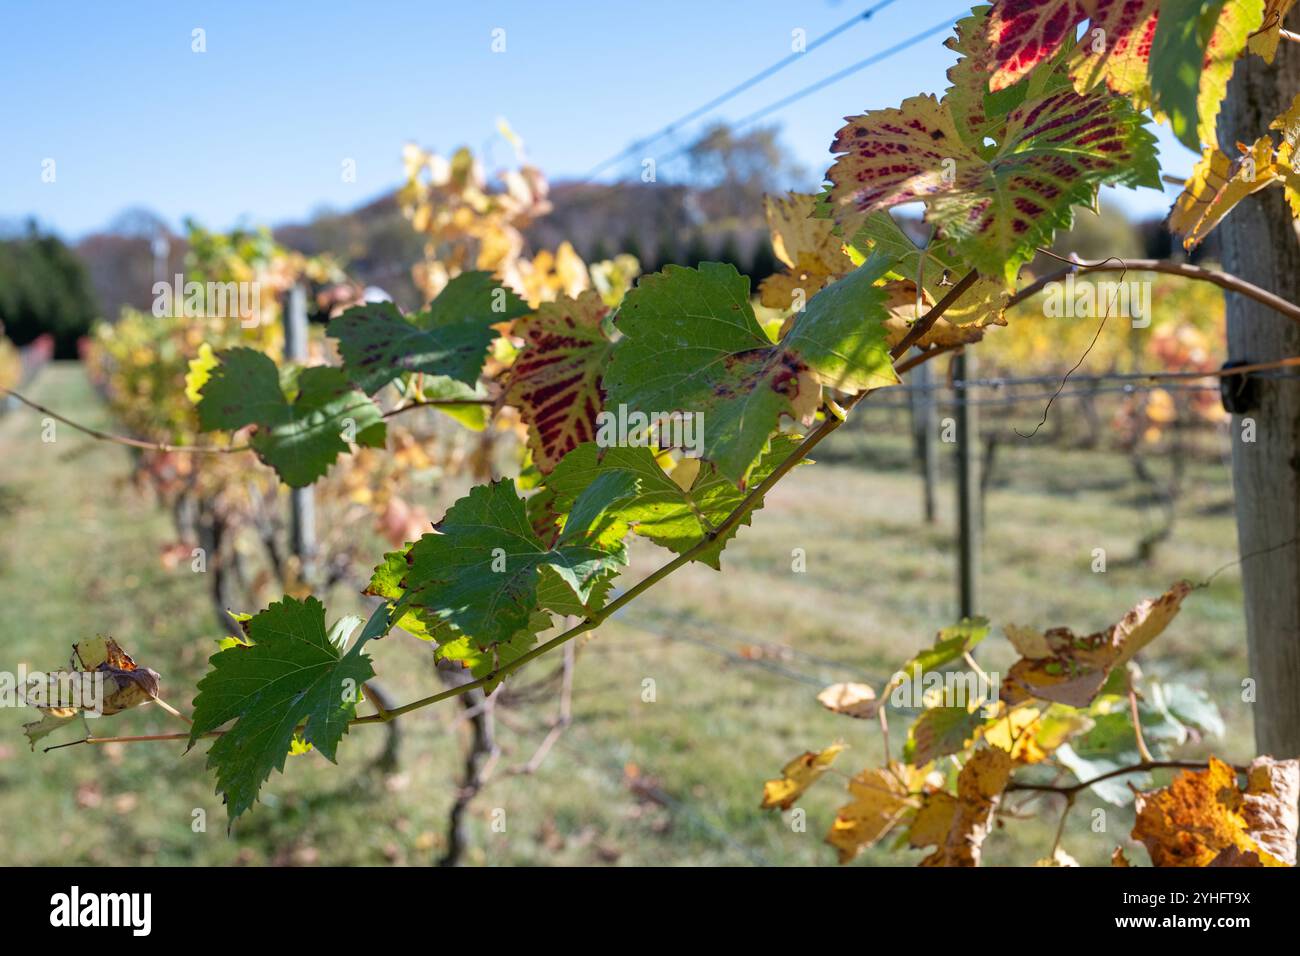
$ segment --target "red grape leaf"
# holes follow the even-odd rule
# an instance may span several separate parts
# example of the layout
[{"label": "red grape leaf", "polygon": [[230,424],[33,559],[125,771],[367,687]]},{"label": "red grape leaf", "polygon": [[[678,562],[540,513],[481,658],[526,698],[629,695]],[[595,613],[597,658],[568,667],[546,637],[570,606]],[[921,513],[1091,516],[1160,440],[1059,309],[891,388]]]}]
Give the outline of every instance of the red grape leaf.
[{"label": "red grape leaf", "polygon": [[601,376],[612,345],[602,329],[602,323],[609,310],[597,292],[588,290],[575,299],[566,297],[542,304],[536,312],[516,322],[513,331],[528,343],[512,366],[503,401],[518,408],[529,429],[529,442],[538,470],[548,474],[566,453],[595,437],[597,415],[605,404]]},{"label": "red grape leaf", "polygon": [[1074,204],[1093,205],[1099,184],[1159,185],[1154,143],[1143,118],[1124,99],[1100,92],[1081,97],[1067,87],[1024,102],[1008,112],[992,147],[971,148],[957,131],[963,117],[954,115],[952,94],[941,102],[928,95],[909,98],[900,107],[873,111],[851,119],[838,134],[832,150],[841,154],[829,171],[833,211],[846,236],[855,233],[870,213],[917,200],[927,204],[926,219],[952,241],[954,252],[986,276],[999,278],[1010,288],[1022,264],[1032,258],[1037,247],[1050,243],[1055,230],[1071,224]]}]

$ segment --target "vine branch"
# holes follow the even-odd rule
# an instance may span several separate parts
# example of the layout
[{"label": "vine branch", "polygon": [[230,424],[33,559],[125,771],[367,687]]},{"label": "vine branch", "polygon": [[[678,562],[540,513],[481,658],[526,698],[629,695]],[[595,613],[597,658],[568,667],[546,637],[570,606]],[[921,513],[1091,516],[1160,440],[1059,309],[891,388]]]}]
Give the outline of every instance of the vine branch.
[{"label": "vine branch", "polygon": [[[1115,777],[1136,773],[1160,769],[1174,769],[1205,770],[1209,764],[1205,761],[1149,760],[1103,773],[1093,778],[1070,785],[1036,784],[1032,783],[1012,782],[1006,787],[1006,791],[1031,791],[1063,794],[1072,796],[1096,784]],[[1233,769],[1239,773],[1245,773],[1248,768],[1238,765],[1233,765]]]},{"label": "vine branch", "polygon": [[43,405],[34,401],[11,389],[0,386],[0,391],[27,406],[96,439],[130,447],[162,452],[182,452],[216,454],[227,454],[247,451],[252,447],[247,444],[226,446],[196,445],[175,445],[167,443],[155,442],[109,433],[78,423]]},{"label": "vine branch", "polygon": [[[751,490],[729,514],[694,546],[658,568],[626,591],[567,630],[480,678],[384,711],[350,720],[349,726],[387,723],[409,713],[499,681],[531,661],[594,629],[626,605],[710,548],[717,539],[737,527],[763,499],[767,492],[804,459],[809,452],[847,420],[847,412],[876,390],[870,389],[853,395],[832,411],[828,400],[825,418],[767,477]],[[973,269],[951,288],[946,295],[912,326],[908,333],[889,353],[895,362],[929,331],[937,321],[977,280],[978,275]],[[151,739],[180,739],[188,735],[154,735],[141,738],[116,738],[117,742]],[[108,743],[108,738],[90,738],[73,743]],[[220,736],[221,730],[204,736]]]},{"label": "vine branch", "polygon": [[1067,265],[1036,280],[1010,297],[1005,307],[1010,308],[1023,302],[1051,283],[1059,281],[1069,275],[1097,272],[1153,272],[1180,276],[1193,280],[1207,282],[1229,291],[1243,295],[1295,321],[1300,323],[1300,307],[1275,294],[1231,274],[1218,270],[1168,260],[1111,258],[1101,262],[1081,261]]}]

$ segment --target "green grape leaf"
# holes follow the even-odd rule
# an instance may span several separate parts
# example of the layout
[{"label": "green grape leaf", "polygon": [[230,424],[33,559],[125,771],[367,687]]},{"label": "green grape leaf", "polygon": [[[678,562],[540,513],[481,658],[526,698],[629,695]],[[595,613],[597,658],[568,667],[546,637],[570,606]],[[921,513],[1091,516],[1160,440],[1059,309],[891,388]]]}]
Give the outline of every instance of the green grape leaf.
[{"label": "green grape leaf", "polygon": [[1217,144],[1216,119],[1237,59],[1245,50],[1250,37],[1263,23],[1263,0],[1162,0],[1161,13],[1152,38],[1149,69],[1153,107],[1157,115],[1166,116],[1174,133],[1183,144],[1199,152],[1203,144]]},{"label": "green grape leaf", "polygon": [[908,763],[920,767],[938,758],[963,751],[972,743],[978,728],[984,725],[985,719],[978,710],[972,711],[962,706],[940,706],[926,709],[909,729],[903,752],[904,760]]},{"label": "green grape leaf", "polygon": [[233,431],[252,425],[267,427],[285,423],[292,419],[291,409],[281,388],[279,370],[270,357],[254,349],[240,347],[217,352],[217,364],[205,363],[205,377],[198,391],[197,411],[201,428],[205,431]]},{"label": "green grape leaf", "polygon": [[[537,634],[550,628],[552,624],[550,616],[543,611],[536,611],[530,617],[527,626],[506,639],[486,645],[481,642],[448,626],[440,636],[436,658],[458,662],[476,679],[484,678],[517,660],[532,649],[536,643]],[[483,684],[483,693],[491,693],[505,676],[500,676]]]},{"label": "green grape leaf", "polygon": [[582,542],[560,541],[548,548],[529,525],[524,503],[511,480],[503,480],[478,486],[451,507],[433,532],[413,543],[407,556],[406,591],[397,607],[399,614],[411,606],[429,611],[429,619],[445,620],[483,645],[504,641],[527,627],[538,604],[538,590],[542,567],[552,567],[580,602],[587,602],[597,584],[627,562],[622,546],[605,549]]},{"label": "green grape leaf", "polygon": [[[375,568],[371,580],[364,593],[385,598],[389,611],[398,610],[393,625],[420,639],[436,644],[435,659],[458,661],[476,678],[484,677],[498,667],[516,659],[533,647],[537,634],[552,627],[551,616],[544,610],[534,611],[528,620],[527,626],[504,640],[488,641],[471,637],[424,608],[406,607],[398,609],[406,590],[409,544],[402,549],[384,554],[384,562]],[[564,614],[584,614],[585,610],[564,580],[547,566],[542,566],[538,593],[538,605],[542,608]],[[600,606],[613,580],[603,578],[592,589],[586,607],[595,608]],[[489,683],[483,688],[489,693],[496,683]]]},{"label": "green grape leaf", "polygon": [[976,150],[965,144],[957,130],[963,117],[954,115],[951,95],[941,102],[930,96],[911,97],[897,109],[876,110],[851,119],[840,131],[832,149],[840,155],[828,173],[835,216],[847,236],[856,233],[871,213],[921,199],[926,205],[926,219],[952,242],[953,252],[984,275],[1001,280],[1010,289],[1022,265],[1061,228],[1071,225],[1073,205],[1094,205],[1100,184],[1160,186],[1154,138],[1145,126],[1145,119],[1122,98],[1100,91],[1082,98],[1067,86],[1021,104],[1008,112],[992,146]]},{"label": "green grape leaf", "polygon": [[335,763],[337,746],[354,715],[363,684],[375,675],[369,657],[361,651],[365,644],[387,632],[387,608],[378,609],[346,651],[330,639],[325,623],[325,608],[315,597],[300,601],[287,596],[245,622],[244,627],[251,643],[221,650],[210,658],[211,670],[198,684],[188,750],[206,734],[234,722],[209,748],[207,766],[217,772],[218,792],[223,795],[231,821],[253,806],[261,788],[274,769],[282,772],[296,736]]},{"label": "green grape leaf", "polygon": [[535,464],[542,473],[549,473],[566,453],[595,437],[598,415],[605,401],[600,378],[613,346],[602,327],[609,308],[595,290],[588,290],[575,299],[566,297],[541,305],[537,312],[517,322],[512,330],[527,343],[510,370],[503,401],[518,408],[529,429],[529,442]]},{"label": "green grape leaf", "polygon": [[497,334],[491,326],[517,317],[529,311],[525,303],[486,271],[465,272],[451,280],[425,311],[405,316],[389,302],[375,302],[351,308],[330,322],[327,333],[338,340],[345,370],[353,382],[369,395],[405,373],[420,373],[446,377],[472,388],[482,371],[488,347]]},{"label": "green grape leaf", "polygon": [[255,424],[256,429],[249,443],[262,461],[275,469],[281,480],[293,487],[305,487],[326,474],[339,454],[349,452],[349,442],[378,449],[386,443],[386,426],[378,406],[354,389],[340,368],[320,366],[302,369],[296,376],[297,395],[290,403],[280,384],[280,372],[270,357],[249,348],[234,348],[218,353],[219,363],[208,371],[208,379],[202,386],[197,410],[203,430],[234,430]]},{"label": "green grape leaf", "polygon": [[[678,485],[682,472],[666,473],[649,447],[615,447],[602,450],[593,443],[585,443],[566,456],[547,480],[546,486],[553,494],[530,499],[530,508],[544,509],[547,517],[535,516],[534,525],[564,523],[562,518],[581,524],[602,548],[623,540],[629,530],[679,554],[699,545],[746,497],[710,463],[701,464],[685,489]],[[800,446],[799,435],[775,435],[750,474],[751,482],[760,483]],[[719,570],[722,550],[742,526],[749,525],[752,513],[763,505],[761,501],[738,524],[717,538],[694,559]],[[598,481],[616,479],[624,483],[625,494],[609,496],[591,490]],[[605,503],[595,520],[583,516],[592,506],[585,500],[594,498]]]},{"label": "green grape leaf", "polygon": [[937,635],[933,646],[918,653],[900,668],[898,673],[910,680],[916,680],[926,673],[940,668],[960,658],[984,639],[990,630],[990,621],[984,617],[962,618],[957,624],[940,630]]},{"label": "green grape leaf", "polygon": [[652,418],[680,412],[700,423],[704,434],[698,450],[729,480],[741,486],[783,416],[809,421],[819,405],[821,383],[853,391],[897,382],[885,341],[884,291],[874,284],[888,271],[889,259],[882,255],[818,292],[796,318],[784,340],[774,346],[757,321],[749,300],[749,281],[728,264],[705,262],[697,270],[670,265],[664,272],[642,277],[625,299],[616,324],[623,337],[616,343],[604,383],[608,393],[607,408]]}]

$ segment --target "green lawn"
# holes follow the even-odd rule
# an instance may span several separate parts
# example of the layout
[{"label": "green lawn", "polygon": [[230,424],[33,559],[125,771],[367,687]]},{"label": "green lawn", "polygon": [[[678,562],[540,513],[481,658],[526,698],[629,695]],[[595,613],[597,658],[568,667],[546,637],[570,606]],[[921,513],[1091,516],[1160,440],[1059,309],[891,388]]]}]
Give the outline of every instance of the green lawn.
[{"label": "green lawn", "polygon": [[[504,751],[490,785],[474,802],[470,862],[489,864],[834,864],[834,852],[820,841],[844,791],[828,779],[799,802],[809,818],[805,833],[758,806],[762,783],[792,757],[841,737],[851,746],[838,765],[850,772],[882,758],[876,726],[829,714],[814,701],[818,687],[837,679],[879,680],[956,616],[951,507],[933,528],[922,525],[919,482],[907,469],[901,417],[864,406],[864,413],[778,488],[724,554],[722,575],[698,565],[687,568],[627,608],[580,647],[571,726],[535,776],[510,773],[533,753],[555,704],[550,700],[502,714],[498,729]],[[340,745],[338,768],[315,753],[296,757],[265,786],[262,803],[229,833],[200,746],[186,756],[180,743],[84,746],[31,754],[20,728],[34,713],[21,708],[0,709],[0,862],[11,864],[427,864],[439,853],[465,731],[458,702],[447,702],[404,718],[400,767],[376,769],[384,731],[360,726]],[[185,712],[218,634],[203,577],[184,564],[166,571],[158,553],[172,535],[169,517],[129,482],[129,452],[59,426],[55,443],[41,442],[41,415],[22,408],[0,416],[0,606],[6,610],[0,669],[55,667],[66,661],[72,642],[99,633],[115,636],[137,659],[163,674],[163,696]],[[1147,567],[1123,562],[1158,517],[1120,455],[1060,451],[1040,442],[1023,442],[1003,449],[988,500],[981,601],[997,628],[979,652],[986,667],[1004,667],[1012,658],[999,626],[1010,622],[1095,630],[1181,577],[1199,580],[1236,557],[1228,469],[1216,461],[1191,467],[1173,535]],[[1233,568],[1192,597],[1171,629],[1142,656],[1147,673],[1176,675],[1210,692],[1227,717],[1228,739],[1185,748],[1244,760],[1251,752],[1250,716],[1237,691],[1247,667],[1238,573]],[[1049,846],[1059,807],[1037,803],[996,831],[986,846],[987,863],[1031,863]],[[437,689],[426,645],[397,634],[374,648],[377,668],[389,690],[404,701]],[[30,389],[33,398],[90,425],[110,425],[77,365],[47,367]],[[1104,834],[1088,828],[1095,797],[1081,795],[1062,845],[1083,863],[1103,864],[1131,827],[1131,811],[1112,810]],[[99,734],[149,734],[183,729],[155,706],[113,717]],[[861,856],[863,864],[914,863],[923,853],[880,847]],[[638,544],[629,581],[662,562],[665,552]],[[1110,556],[1107,574],[1090,571],[1094,547]],[[540,660],[519,675],[527,683],[555,666]],[[361,600],[334,599],[333,616],[356,611]],[[791,571],[793,548],[806,551],[807,572]],[[655,702],[642,700],[645,680],[654,680]],[[191,826],[199,809],[207,813],[204,833]],[[896,752],[907,722],[894,719]]]}]

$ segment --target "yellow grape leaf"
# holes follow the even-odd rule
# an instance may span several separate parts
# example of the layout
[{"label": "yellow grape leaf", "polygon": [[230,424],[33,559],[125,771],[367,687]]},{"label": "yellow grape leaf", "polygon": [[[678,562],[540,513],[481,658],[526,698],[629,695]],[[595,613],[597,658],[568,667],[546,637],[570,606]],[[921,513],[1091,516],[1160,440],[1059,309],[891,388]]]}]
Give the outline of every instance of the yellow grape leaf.
[{"label": "yellow grape leaf", "polygon": [[1083,94],[1104,79],[1108,88],[1114,92],[1131,97],[1140,109],[1149,103],[1148,67],[1151,44],[1156,29],[1159,0],[1100,0],[1091,13],[1089,24],[1071,55],[1069,68],[1077,92]]},{"label": "yellow grape leaf", "polygon": [[[951,801],[927,801],[927,805],[918,816],[917,823],[925,823],[919,831],[915,824],[909,838],[916,847],[937,843],[937,848],[919,864],[928,867],[973,867],[979,865],[983,842],[989,831],[995,809],[1010,778],[1013,762],[1008,752],[995,748],[983,748],[974,753],[958,775],[956,799]],[[952,811],[941,839],[930,840],[940,832],[941,812],[945,805]],[[934,810],[928,810],[930,802],[937,804]]]},{"label": "yellow grape leaf", "polygon": [[761,809],[777,807],[787,811],[794,803],[829,767],[841,751],[845,749],[844,745],[836,743],[819,752],[806,752],[785,765],[781,778],[765,781]]},{"label": "yellow grape leaf", "polygon": [[846,275],[854,269],[854,263],[844,251],[843,241],[834,234],[835,223],[830,219],[811,219],[818,197],[810,194],[790,193],[785,197],[765,196],[765,206],[774,255],[789,271],[768,276],[760,285],[760,301],[765,307],[783,309],[792,306],[795,288],[802,289],[805,301],[836,278]]},{"label": "yellow grape leaf", "polygon": [[1265,134],[1249,149],[1240,146],[1243,155],[1234,160],[1216,146],[1209,146],[1194,168],[1174,206],[1168,221],[1169,229],[1182,237],[1184,248],[1189,250],[1201,242],[1218,223],[1242,200],[1280,180],[1273,163],[1273,141]]},{"label": "yellow grape leaf", "polygon": [[197,356],[188,362],[188,369],[184,379],[185,383],[185,395],[192,405],[197,405],[201,398],[201,390],[209,379],[212,371],[219,365],[219,361],[214,351],[209,343],[205,342],[200,345]]},{"label": "yellow grape leaf", "polygon": [[1049,752],[1039,745],[1037,738],[1042,728],[1042,711],[1034,707],[1020,707],[1011,710],[980,729],[975,737],[983,739],[991,746],[1007,752],[1016,764],[1031,764],[1041,762],[1049,756]]},{"label": "yellow grape leaf", "polygon": [[854,682],[830,684],[816,696],[818,700],[824,707],[834,712],[856,718],[871,718],[876,716],[881,702],[877,700],[874,690],[870,685]]},{"label": "yellow grape leaf", "polygon": [[925,795],[922,805],[915,816],[908,832],[908,844],[914,848],[936,846],[944,842],[951,827],[957,811],[957,798],[944,790]]},{"label": "yellow grape leaf", "polygon": [[873,845],[894,827],[906,811],[915,806],[916,801],[911,795],[900,768],[896,767],[864,770],[849,781],[848,786],[851,802],[840,808],[825,841],[837,849],[841,865],[851,860],[861,851]]},{"label": "yellow grape leaf", "polygon": [[1283,179],[1286,197],[1294,217],[1300,218],[1300,95],[1298,93],[1288,110],[1270,124],[1270,129],[1282,131],[1282,141],[1278,148],[1274,170],[1275,174]]},{"label": "yellow grape leaf", "polygon": [[[1267,851],[1252,835],[1251,824],[1244,815],[1246,792],[1239,790],[1236,770],[1212,756],[1205,771],[1184,771],[1167,787],[1135,796],[1136,821],[1131,836],[1145,845],[1155,866],[1286,866],[1290,864]],[[1255,834],[1272,845],[1287,837],[1286,826],[1290,824],[1289,837],[1293,855],[1295,840],[1295,790],[1285,798],[1267,788],[1285,780],[1289,773],[1265,770],[1252,783],[1262,788],[1255,793],[1274,813],[1265,821],[1257,809],[1252,811],[1254,821],[1265,825]],[[1289,799],[1290,807],[1282,806]]]},{"label": "yellow grape leaf", "polygon": [[[916,346],[923,349],[936,346],[951,347],[973,343],[982,340],[986,329],[992,326],[1005,326],[1004,306],[1007,296],[998,283],[982,278],[917,341]],[[891,282],[886,285],[888,318],[884,323],[887,333],[887,343],[891,349],[903,340],[914,321],[936,304],[929,291],[922,292],[921,313],[917,311],[916,283],[909,280]]]},{"label": "yellow grape leaf", "polygon": [[1264,18],[1260,29],[1252,35],[1248,42],[1248,49],[1265,59],[1269,63],[1273,62],[1280,39],[1283,21],[1296,0],[1266,0],[1264,10]]},{"label": "yellow grape leaf", "polygon": [[1086,636],[1077,636],[1069,628],[1054,628],[1045,632],[1008,624],[1006,634],[1021,657],[1008,671],[1001,688],[1001,697],[1010,707],[1033,697],[1077,707],[1086,707],[1101,689],[1112,669],[1122,666],[1163,631],[1177,614],[1184,599],[1193,589],[1190,583],[1181,581],[1157,598],[1142,601],[1112,627]]}]

